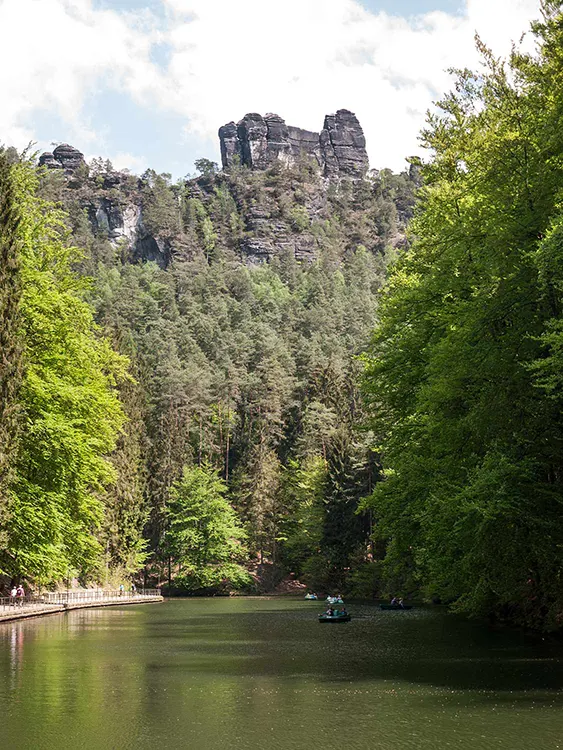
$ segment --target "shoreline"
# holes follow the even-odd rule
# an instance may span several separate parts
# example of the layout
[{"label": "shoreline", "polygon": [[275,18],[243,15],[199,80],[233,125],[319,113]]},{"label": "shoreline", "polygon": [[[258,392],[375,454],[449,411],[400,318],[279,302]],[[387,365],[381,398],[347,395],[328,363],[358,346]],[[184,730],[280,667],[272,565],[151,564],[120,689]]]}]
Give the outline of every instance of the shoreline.
[{"label": "shoreline", "polygon": [[59,614],[79,609],[129,605],[138,604],[155,603],[164,601],[164,596],[150,596],[152,597],[125,598],[121,601],[89,601],[66,604],[47,605],[43,608],[39,608],[28,611],[15,612],[3,615],[0,614],[0,625],[5,622],[12,622],[14,621],[54,614]]}]

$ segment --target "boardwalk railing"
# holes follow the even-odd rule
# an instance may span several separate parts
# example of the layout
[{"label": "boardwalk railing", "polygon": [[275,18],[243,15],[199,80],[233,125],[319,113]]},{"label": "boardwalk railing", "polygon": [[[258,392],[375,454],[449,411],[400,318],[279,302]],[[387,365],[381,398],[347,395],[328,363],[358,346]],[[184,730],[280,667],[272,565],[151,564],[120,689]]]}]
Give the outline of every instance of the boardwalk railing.
[{"label": "boardwalk railing", "polygon": [[56,608],[55,604],[47,604],[37,597],[0,597],[0,616],[16,614],[20,612],[45,611],[51,607]]},{"label": "boardwalk railing", "polygon": [[0,597],[0,618],[4,616],[37,611],[47,611],[65,606],[82,605],[101,603],[128,603],[136,601],[140,602],[160,597],[160,589],[139,589],[135,591],[128,591],[97,589],[84,589],[44,593],[37,596],[13,597]]},{"label": "boardwalk railing", "polygon": [[47,604],[67,604],[94,603],[98,602],[142,600],[148,598],[153,598],[161,595],[159,589],[139,589],[134,592],[130,591],[111,590],[101,589],[82,589],[84,590],[72,591],[47,592],[40,597],[43,602]]}]

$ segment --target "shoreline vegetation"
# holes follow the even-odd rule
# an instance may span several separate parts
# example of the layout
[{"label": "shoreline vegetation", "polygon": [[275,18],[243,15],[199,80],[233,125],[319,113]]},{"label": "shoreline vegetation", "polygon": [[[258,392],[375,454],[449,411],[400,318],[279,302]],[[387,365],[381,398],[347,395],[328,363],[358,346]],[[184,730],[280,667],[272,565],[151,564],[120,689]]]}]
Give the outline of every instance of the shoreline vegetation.
[{"label": "shoreline vegetation", "polygon": [[[198,174],[176,182],[149,169],[138,178],[99,159],[86,166],[79,151],[68,168],[37,168],[35,156],[0,147],[0,584],[7,593],[16,583],[39,591],[74,581],[83,586],[128,581],[203,594],[272,590],[289,576],[311,590],[338,591],[351,598],[402,598],[444,603],[456,612],[545,632],[563,629],[563,209],[563,14],[559,3],[546,0],[531,32],[538,46],[532,55],[516,47],[505,61],[477,40],[482,62],[478,71],[457,71],[454,89],[439,102],[420,137],[427,153],[399,175],[383,168],[356,178],[326,179],[308,156],[287,169],[277,162],[256,170],[235,161],[223,171],[205,158],[196,163]],[[133,242],[122,232],[133,215],[145,232]]]}]

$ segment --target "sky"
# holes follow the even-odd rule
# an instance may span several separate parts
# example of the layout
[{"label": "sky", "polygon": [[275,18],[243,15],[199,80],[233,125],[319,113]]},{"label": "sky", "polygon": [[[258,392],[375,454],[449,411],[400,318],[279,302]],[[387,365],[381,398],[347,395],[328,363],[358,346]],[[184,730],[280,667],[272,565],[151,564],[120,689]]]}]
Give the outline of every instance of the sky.
[{"label": "sky", "polygon": [[[238,121],[248,112],[276,112],[292,125],[319,131],[326,115],[344,107],[356,113],[365,131],[371,167],[402,170],[406,157],[420,152],[418,135],[429,107],[453,86],[449,68],[476,67],[475,32],[500,56],[505,56],[539,14],[540,0],[286,0],[274,3],[267,0],[0,0],[0,95],[0,143],[25,148],[31,141],[39,151],[52,150],[54,143],[68,142],[90,157],[110,158],[115,167],[139,173],[150,167],[178,178],[194,172],[194,160],[203,157],[220,162],[217,129],[228,121]],[[522,43],[530,46],[534,43],[528,33]]]}]

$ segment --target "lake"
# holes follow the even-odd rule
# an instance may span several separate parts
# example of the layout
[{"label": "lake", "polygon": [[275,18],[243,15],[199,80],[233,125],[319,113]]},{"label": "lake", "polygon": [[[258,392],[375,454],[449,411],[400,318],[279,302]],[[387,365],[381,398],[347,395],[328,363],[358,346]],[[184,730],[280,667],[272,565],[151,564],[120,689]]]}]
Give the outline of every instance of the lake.
[{"label": "lake", "polygon": [[0,624],[0,747],[4,750],[177,750],[224,750],[345,748],[349,750],[454,749],[555,750],[563,746],[563,644],[508,631],[495,631],[427,607],[403,612],[382,612],[374,605],[350,604],[352,623],[320,625],[315,618],[323,603],[273,598],[179,599],[158,604],[84,610],[25,621]]}]

